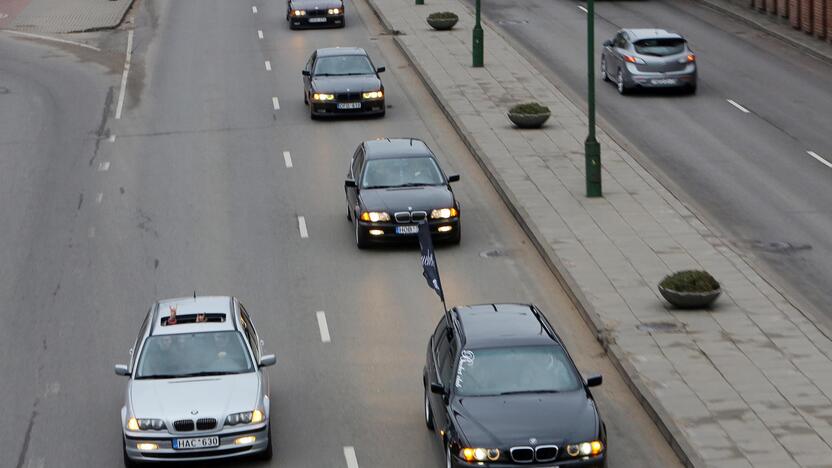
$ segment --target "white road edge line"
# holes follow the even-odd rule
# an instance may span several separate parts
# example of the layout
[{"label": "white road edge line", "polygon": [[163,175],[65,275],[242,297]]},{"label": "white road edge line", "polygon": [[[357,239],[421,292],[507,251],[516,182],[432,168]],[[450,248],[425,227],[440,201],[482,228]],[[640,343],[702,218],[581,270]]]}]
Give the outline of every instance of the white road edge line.
[{"label": "white road edge line", "polygon": [[738,103],[734,101],[731,99],[726,99],[727,102],[744,113],[750,113],[750,111]]},{"label": "white road edge line", "polygon": [[344,454],[348,468],[359,468],[354,447],[350,446],[344,446]]},{"label": "white road edge line", "polygon": [[116,112],[115,119],[121,119],[126,89],[132,54],[133,30],[129,30],[128,35],[127,48],[125,61],[117,107]]},{"label": "white road edge line", "polygon": [[264,35],[262,30],[258,30],[258,38],[262,40],[263,38],[264,40]]},{"label": "white road edge line", "polygon": [[580,5],[578,5],[577,8],[581,10],[585,13],[588,13],[588,10],[584,7]]},{"label": "white road edge line", "polygon": [[78,42],[46,36],[35,34],[17,31],[9,30],[4,30],[4,32],[15,35],[50,41],[67,44],[78,46],[93,50],[99,52],[101,51],[101,49],[90,45]]},{"label": "white road edge line", "polygon": [[255,14],[259,13],[258,12],[258,10],[256,6],[252,6],[252,12]]},{"label": "white road edge line", "polygon": [[327,343],[331,342],[331,339],[327,323],[326,317],[324,311],[317,311],[316,314],[322,342]]},{"label": "white road edge line", "polygon": [[299,231],[301,238],[308,238],[308,232],[306,224],[305,217],[303,216],[298,216],[298,223]]},{"label": "white road edge line", "polygon": [[270,61],[265,61],[265,67],[267,71],[271,71],[271,65]]},{"label": "white road edge line", "polygon": [[283,154],[285,165],[288,169],[293,167],[291,156],[289,151],[284,151]]},{"label": "white road edge line", "polygon": [[279,110],[280,108],[278,97],[274,97],[272,98],[273,106],[274,110]]},{"label": "white road edge line", "polygon": [[832,163],[831,163],[813,151],[809,150],[807,153],[808,154],[820,162],[828,167],[832,168]]}]

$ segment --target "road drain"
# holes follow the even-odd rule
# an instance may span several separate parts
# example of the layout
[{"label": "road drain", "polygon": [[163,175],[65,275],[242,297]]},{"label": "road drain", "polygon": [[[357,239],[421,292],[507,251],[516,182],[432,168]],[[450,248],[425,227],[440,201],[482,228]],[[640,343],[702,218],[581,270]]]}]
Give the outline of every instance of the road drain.
[{"label": "road drain", "polygon": [[680,331],[678,324],[667,322],[649,322],[635,326],[638,330],[647,332],[652,333],[671,333],[675,332]]}]

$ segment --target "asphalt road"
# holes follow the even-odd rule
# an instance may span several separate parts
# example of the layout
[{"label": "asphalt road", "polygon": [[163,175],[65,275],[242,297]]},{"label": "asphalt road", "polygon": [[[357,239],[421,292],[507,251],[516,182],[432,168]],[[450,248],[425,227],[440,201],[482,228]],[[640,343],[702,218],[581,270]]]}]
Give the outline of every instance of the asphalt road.
[{"label": "asphalt road", "polygon": [[[463,204],[464,233],[461,246],[440,248],[437,255],[449,304],[515,300],[537,303],[560,330],[583,372],[602,371],[606,382],[596,393],[608,426],[611,467],[678,467],[675,456],[615,371],[568,299],[411,69],[362,2],[348,2],[346,30],[288,31],[282,2],[202,0],[144,0],[137,9],[131,63],[121,118],[116,120],[126,32],[107,34],[102,52],[0,36],[0,266],[0,353],[1,465],[18,468],[120,466],[121,452],[119,417],[126,382],[113,374],[112,364],[122,362],[153,299],[198,293],[238,295],[252,314],[269,352],[275,352],[280,362],[271,371],[276,456],[271,465],[297,468],[346,467],[344,447],[354,447],[359,467],[440,467],[441,449],[423,425],[421,376],[426,340],[441,315],[441,305],[422,280],[418,252],[413,247],[357,251],[344,211],[343,180],[352,151],[361,140],[385,136],[422,137],[437,151],[447,171],[463,174],[456,190]],[[384,76],[389,106],[386,118],[311,122],[302,101],[300,69],[313,48],[335,45],[359,45],[389,70]],[[316,312],[325,311],[331,342],[323,342]],[[303,216],[309,237],[300,235],[298,216]]]},{"label": "asphalt road", "polygon": [[[700,87],[695,97],[663,92],[619,96],[613,85],[596,81],[598,113],[652,166],[683,191],[699,212],[720,228],[737,248],[762,261],[757,263],[805,306],[813,307],[820,317],[832,324],[832,265],[831,168],[806,153],[810,150],[832,164],[832,65],[811,58],[773,38],[693,2],[680,0],[596,1],[596,67],[600,56],[600,44],[622,27],[660,27],[679,32],[687,38],[698,58]],[[581,100],[586,91],[586,13],[572,0],[487,0],[483,14],[532,56],[551,78]],[[728,99],[748,110],[748,114],[731,104]]]}]

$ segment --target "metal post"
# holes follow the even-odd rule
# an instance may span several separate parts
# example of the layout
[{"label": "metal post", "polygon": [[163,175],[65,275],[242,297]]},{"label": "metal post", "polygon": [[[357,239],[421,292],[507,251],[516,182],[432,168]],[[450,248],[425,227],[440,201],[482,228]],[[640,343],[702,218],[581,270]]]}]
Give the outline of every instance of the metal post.
[{"label": "metal post", "polygon": [[476,0],[475,5],[475,25],[473,31],[473,67],[483,67],[484,63],[484,43],[483,45],[484,37],[483,30],[481,24],[481,0]]},{"label": "metal post", "polygon": [[587,91],[588,113],[588,135],[585,142],[586,186],[587,197],[602,197],[601,167],[601,154],[600,145],[596,138],[595,129],[595,80],[594,49],[594,0],[587,0],[587,67],[588,87]]},{"label": "metal post", "polygon": [[418,5],[424,5],[424,0],[415,0],[415,4]]}]

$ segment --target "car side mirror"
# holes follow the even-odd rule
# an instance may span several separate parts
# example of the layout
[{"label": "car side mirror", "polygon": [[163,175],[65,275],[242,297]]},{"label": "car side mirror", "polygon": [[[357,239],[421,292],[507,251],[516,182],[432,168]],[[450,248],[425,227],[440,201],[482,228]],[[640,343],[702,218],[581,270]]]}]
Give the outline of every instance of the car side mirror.
[{"label": "car side mirror", "polygon": [[613,41],[610,39],[607,40],[603,42],[603,46],[608,47],[612,47],[613,45]]},{"label": "car side mirror", "polygon": [[445,396],[446,392],[445,387],[439,383],[433,381],[430,385],[430,389],[432,393]]},{"label": "car side mirror", "polygon": [[264,355],[260,358],[259,365],[261,367],[267,367],[275,365],[277,363],[277,359],[275,355],[273,354],[267,354],[269,355]]},{"label": "car side mirror", "polygon": [[130,372],[128,366],[122,364],[118,364],[114,366],[114,371],[116,375],[123,376],[130,376]]},{"label": "car side mirror", "polygon": [[354,179],[346,179],[344,183],[345,188],[354,188],[356,187],[356,183]]},{"label": "car side mirror", "polygon": [[386,67],[384,66],[380,66],[382,67],[378,67],[376,70],[377,73],[382,73],[386,71]]},{"label": "car side mirror", "polygon": [[311,75],[309,70],[303,70],[302,73],[303,76],[309,76]]},{"label": "car side mirror", "polygon": [[585,382],[587,387],[594,387],[602,385],[603,379],[601,374],[594,374],[588,377],[587,377]]},{"label": "car side mirror", "polygon": [[448,183],[457,182],[460,180],[460,175],[458,174],[454,174],[449,176],[448,177]]}]

